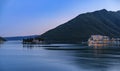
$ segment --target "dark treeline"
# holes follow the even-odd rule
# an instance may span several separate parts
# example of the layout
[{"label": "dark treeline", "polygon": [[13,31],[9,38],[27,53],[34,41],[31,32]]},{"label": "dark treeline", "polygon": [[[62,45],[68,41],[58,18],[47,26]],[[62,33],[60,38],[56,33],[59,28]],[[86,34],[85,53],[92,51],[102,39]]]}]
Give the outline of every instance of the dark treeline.
[{"label": "dark treeline", "polygon": [[41,43],[45,40],[43,38],[39,38],[35,37],[37,38],[31,38],[23,39],[23,44],[36,44]]}]

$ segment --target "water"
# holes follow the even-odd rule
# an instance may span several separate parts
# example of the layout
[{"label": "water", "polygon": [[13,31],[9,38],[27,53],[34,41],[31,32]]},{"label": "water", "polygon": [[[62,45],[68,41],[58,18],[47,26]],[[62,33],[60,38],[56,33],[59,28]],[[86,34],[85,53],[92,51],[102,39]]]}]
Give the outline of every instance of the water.
[{"label": "water", "polygon": [[[20,43],[22,42],[15,41],[17,42],[7,42],[3,44],[0,45],[0,71],[120,71],[120,51],[118,50],[46,50],[45,47],[41,47],[41,45],[32,45],[24,46]],[[54,44],[52,45],[66,47],[73,47],[71,48],[78,47],[82,47],[78,45],[68,44]]]}]

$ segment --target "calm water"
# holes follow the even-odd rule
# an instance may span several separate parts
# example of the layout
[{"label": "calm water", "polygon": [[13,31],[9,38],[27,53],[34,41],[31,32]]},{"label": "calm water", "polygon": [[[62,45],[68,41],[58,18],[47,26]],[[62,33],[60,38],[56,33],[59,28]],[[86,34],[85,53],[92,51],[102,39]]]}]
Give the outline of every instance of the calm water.
[{"label": "calm water", "polygon": [[[49,50],[43,49],[46,47],[39,47],[42,45],[30,45],[26,46],[25,44],[24,46],[20,43],[22,42],[15,41],[17,42],[7,42],[3,44],[0,45],[0,71],[120,71],[120,51],[114,50]],[[75,47],[82,47],[78,45],[68,44],[55,44],[55,46],[70,47],[74,48]]]}]

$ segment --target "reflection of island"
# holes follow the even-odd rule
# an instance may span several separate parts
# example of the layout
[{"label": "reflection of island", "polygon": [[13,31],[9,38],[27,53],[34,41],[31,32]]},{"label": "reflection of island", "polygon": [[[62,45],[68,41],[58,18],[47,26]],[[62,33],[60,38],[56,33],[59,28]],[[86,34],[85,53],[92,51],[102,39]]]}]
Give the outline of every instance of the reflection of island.
[{"label": "reflection of island", "polygon": [[26,48],[31,48],[38,47],[42,47],[42,44],[23,44],[23,47]]},{"label": "reflection of island", "polygon": [[62,46],[51,44],[36,44],[30,43],[32,44],[28,43],[30,44],[23,44],[23,47],[26,48],[34,48],[38,47],[51,48],[57,48]]}]

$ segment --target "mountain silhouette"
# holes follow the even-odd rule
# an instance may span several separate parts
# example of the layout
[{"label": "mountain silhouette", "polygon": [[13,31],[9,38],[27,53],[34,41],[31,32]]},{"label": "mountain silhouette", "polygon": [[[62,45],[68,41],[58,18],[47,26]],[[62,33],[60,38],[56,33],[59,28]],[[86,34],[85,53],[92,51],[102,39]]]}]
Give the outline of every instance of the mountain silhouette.
[{"label": "mountain silhouette", "polygon": [[99,35],[97,34],[102,35],[109,36],[111,37],[120,36],[120,11],[108,11],[105,9],[101,9],[103,10],[93,11],[95,12],[90,12],[78,15],[78,16],[67,22],[61,25],[60,25],[57,27],[46,32],[40,36],[38,37],[44,38],[46,41],[56,43],[66,43],[64,42],[71,43],[76,43],[84,41],[88,41],[86,40],[92,35]]}]

